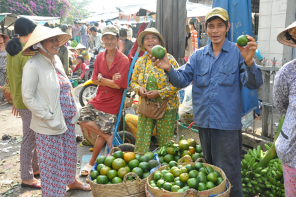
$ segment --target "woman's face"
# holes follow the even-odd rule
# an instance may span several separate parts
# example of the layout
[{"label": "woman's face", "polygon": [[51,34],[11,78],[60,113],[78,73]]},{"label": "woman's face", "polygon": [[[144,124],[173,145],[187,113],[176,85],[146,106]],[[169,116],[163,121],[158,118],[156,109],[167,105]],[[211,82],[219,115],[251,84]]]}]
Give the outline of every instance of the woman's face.
[{"label": "woman's face", "polygon": [[18,36],[19,39],[21,43],[26,44],[30,37],[32,33],[31,33],[26,36]]},{"label": "woman's face", "polygon": [[82,60],[79,58],[77,58],[77,63],[82,63]]},{"label": "woman's face", "polygon": [[2,36],[0,34],[0,44],[3,44],[4,42],[4,40]]},{"label": "woman's face", "polygon": [[42,46],[52,55],[57,55],[58,53],[59,47],[59,43],[58,36],[57,36],[50,38],[43,41]]},{"label": "woman's face", "polygon": [[148,53],[151,53],[152,48],[157,45],[160,45],[161,43],[157,35],[153,33],[150,33],[146,34],[143,40],[143,45],[145,49],[146,49]]},{"label": "woman's face", "polygon": [[81,49],[77,49],[77,52],[80,53],[81,51]]}]

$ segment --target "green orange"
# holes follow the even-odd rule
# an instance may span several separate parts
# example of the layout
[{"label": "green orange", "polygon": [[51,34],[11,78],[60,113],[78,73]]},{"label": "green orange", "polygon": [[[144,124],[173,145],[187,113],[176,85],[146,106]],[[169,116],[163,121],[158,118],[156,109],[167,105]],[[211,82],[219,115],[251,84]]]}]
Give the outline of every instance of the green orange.
[{"label": "green orange", "polygon": [[151,55],[154,57],[156,58],[154,59],[159,59],[159,60],[163,59],[166,53],[165,49],[161,46],[159,45],[157,45],[153,47],[151,51]]},{"label": "green orange", "polygon": [[112,163],[115,159],[115,157],[113,156],[109,156],[105,159],[104,164],[107,166],[112,167]]},{"label": "green orange", "polygon": [[249,41],[246,35],[242,35],[238,37],[237,40],[237,44],[240,46],[246,46]]},{"label": "green orange", "polygon": [[184,150],[188,150],[189,148],[189,143],[185,140],[181,140],[180,142],[179,140],[179,145],[180,149]]},{"label": "green orange", "polygon": [[113,159],[112,166],[114,170],[119,170],[121,168],[126,166],[126,162],[121,158],[118,158],[114,160]]},{"label": "green orange", "polygon": [[104,164],[104,162],[106,158],[105,156],[99,156],[96,160],[97,164]]},{"label": "green orange", "polygon": [[123,178],[124,178],[125,175],[129,172],[127,168],[123,167],[119,169],[118,172],[118,177]]},{"label": "green orange", "polygon": [[117,177],[118,173],[116,170],[110,170],[107,172],[107,176],[109,180],[111,180],[115,177]]},{"label": "green orange", "polygon": [[96,180],[97,180],[97,183],[100,184],[107,184],[108,183],[108,179],[106,175],[99,175]]},{"label": "green orange", "polygon": [[108,171],[112,170],[111,169],[109,166],[105,166],[101,168],[100,173],[102,175],[107,175]]}]

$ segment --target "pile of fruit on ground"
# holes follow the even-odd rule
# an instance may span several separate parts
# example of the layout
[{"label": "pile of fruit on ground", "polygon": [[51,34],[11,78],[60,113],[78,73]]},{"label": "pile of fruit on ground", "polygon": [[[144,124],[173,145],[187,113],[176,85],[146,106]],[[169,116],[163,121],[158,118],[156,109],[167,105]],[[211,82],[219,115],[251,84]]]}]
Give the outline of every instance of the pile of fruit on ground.
[{"label": "pile of fruit on ground", "polygon": [[[113,154],[107,157],[103,156],[99,156],[96,161],[96,170],[92,171],[90,176],[92,181],[99,184],[115,184],[123,182],[123,178],[127,173],[132,172],[136,173],[141,179],[148,177],[150,170],[158,166],[160,164],[154,159],[154,155],[151,151],[142,156],[131,152],[126,152],[118,151]],[[126,180],[133,180],[133,176],[128,176]]]},{"label": "pile of fruit on ground", "polygon": [[274,144],[270,144],[271,147],[265,144],[266,152],[262,151],[260,146],[257,147],[257,149],[249,149],[248,153],[244,155],[244,158],[241,163],[242,182],[243,190],[244,197],[251,197],[259,195],[263,197],[276,197],[285,196],[283,173],[282,162],[276,157],[276,153],[275,149]]},{"label": "pile of fruit on ground", "polygon": [[[197,144],[195,140],[193,139],[189,139],[187,140],[180,140],[178,144],[177,145],[174,141],[170,140],[156,152],[158,155],[159,162],[163,165],[168,165],[171,161],[175,161],[177,162],[183,157],[187,155],[188,156],[195,162],[198,158],[202,158],[203,156],[201,145]],[[184,162],[189,162],[188,160],[184,160]]]},{"label": "pile of fruit on ground", "polygon": [[267,151],[266,152],[262,151],[260,144],[257,148],[249,149],[248,153],[244,155],[244,159],[242,159],[241,164],[242,183],[243,189],[243,197],[252,197],[256,196],[265,197],[284,197],[285,194],[282,163],[277,156],[275,146],[275,142],[279,135],[284,121],[285,115],[280,120],[273,143],[265,144],[264,146]]},{"label": "pile of fruit on ground", "polygon": [[221,176],[220,172],[216,171],[210,166],[207,167],[202,164],[203,163],[197,162],[194,164],[181,165],[183,164],[178,165],[176,161],[171,161],[167,167],[162,170],[158,170],[153,173],[153,179],[149,183],[150,186],[157,189],[163,189],[172,192],[178,192],[182,193],[189,189],[194,189],[200,191],[211,189],[221,184],[225,180]]}]

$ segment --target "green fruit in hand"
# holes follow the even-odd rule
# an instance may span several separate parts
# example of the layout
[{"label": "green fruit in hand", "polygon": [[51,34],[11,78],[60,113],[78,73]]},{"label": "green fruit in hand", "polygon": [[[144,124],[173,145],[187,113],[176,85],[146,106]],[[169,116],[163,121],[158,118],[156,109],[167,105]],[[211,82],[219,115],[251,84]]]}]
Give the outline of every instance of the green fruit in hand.
[{"label": "green fruit in hand", "polygon": [[246,46],[249,41],[246,35],[242,35],[238,37],[237,40],[237,44],[240,46]]},{"label": "green fruit in hand", "polygon": [[159,59],[159,60],[163,59],[166,53],[165,49],[161,46],[159,45],[157,45],[153,47],[151,51],[151,55],[154,57],[156,58],[154,59]]}]

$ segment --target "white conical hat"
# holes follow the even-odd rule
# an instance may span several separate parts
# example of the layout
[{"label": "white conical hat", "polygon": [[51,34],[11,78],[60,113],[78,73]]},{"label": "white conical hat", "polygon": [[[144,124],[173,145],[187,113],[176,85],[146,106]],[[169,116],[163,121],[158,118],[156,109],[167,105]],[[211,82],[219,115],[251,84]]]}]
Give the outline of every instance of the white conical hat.
[{"label": "white conical hat", "polygon": [[85,49],[86,48],[83,44],[79,43],[75,48],[76,49]]},{"label": "white conical hat", "polygon": [[22,55],[27,56],[31,56],[35,55],[38,51],[37,50],[35,51],[31,50],[30,47],[42,41],[52,37],[58,36],[59,43],[59,47],[62,46],[71,39],[71,36],[68,34],[61,31],[40,25],[37,25],[37,26],[32,33],[28,41],[23,49],[22,54]]}]

